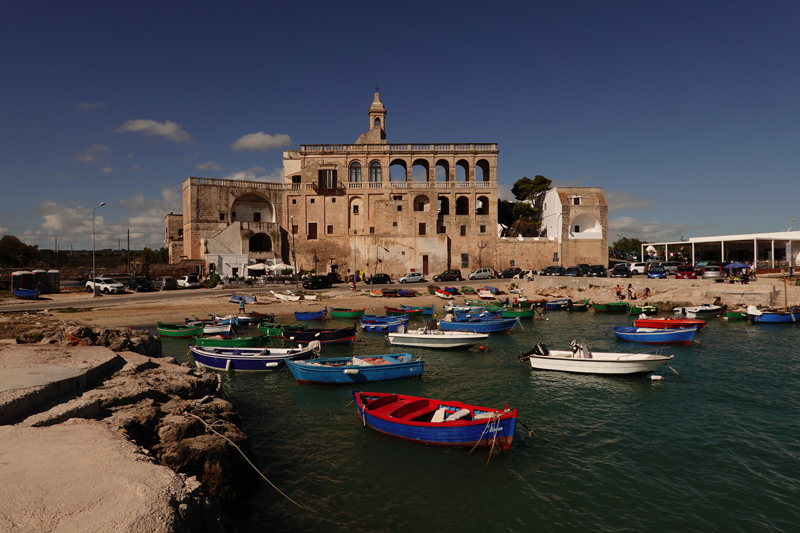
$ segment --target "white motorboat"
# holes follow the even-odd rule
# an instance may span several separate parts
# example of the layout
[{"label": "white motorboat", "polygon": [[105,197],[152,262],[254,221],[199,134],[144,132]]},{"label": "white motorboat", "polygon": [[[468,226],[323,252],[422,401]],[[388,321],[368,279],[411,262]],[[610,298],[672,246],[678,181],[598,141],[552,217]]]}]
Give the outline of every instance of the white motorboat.
[{"label": "white motorboat", "polygon": [[207,336],[220,335],[230,337],[232,334],[233,324],[229,322],[226,324],[218,323],[214,323],[204,324],[203,329],[203,335]]},{"label": "white motorboat", "polygon": [[706,304],[701,304],[703,305],[688,307],[676,307],[672,310],[674,314],[683,316],[687,318],[700,318],[718,315],[721,311],[722,307],[718,305]]},{"label": "white motorboat", "polygon": [[533,369],[591,374],[622,375],[653,372],[675,357],[649,353],[613,353],[589,352],[585,342],[578,343],[573,340],[571,344],[572,350],[549,350],[543,343],[538,344],[530,351],[519,356],[520,363],[528,359]]},{"label": "white motorboat", "polygon": [[432,330],[427,328],[423,328],[407,331],[401,325],[396,332],[387,334],[390,344],[402,346],[410,346],[441,349],[460,348],[470,347],[489,338],[489,334],[458,331],[450,331]]},{"label": "white motorboat", "polygon": [[299,301],[302,296],[291,293],[276,293],[273,291],[269,291],[278,299],[284,301]]}]

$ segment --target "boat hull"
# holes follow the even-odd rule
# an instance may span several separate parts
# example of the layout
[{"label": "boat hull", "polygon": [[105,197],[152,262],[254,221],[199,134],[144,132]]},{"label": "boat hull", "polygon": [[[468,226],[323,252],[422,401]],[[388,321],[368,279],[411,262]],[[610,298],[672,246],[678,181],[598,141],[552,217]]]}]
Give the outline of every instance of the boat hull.
[{"label": "boat hull", "polygon": [[327,315],[327,306],[322,311],[306,312],[294,312],[295,319],[299,321],[324,320]]},{"label": "boat hull", "polygon": [[266,347],[270,339],[268,334],[263,336],[252,336],[227,339],[209,338],[194,336],[193,341],[196,346],[203,347],[223,347],[234,348],[234,347],[243,348]]},{"label": "boat hull", "polygon": [[704,304],[700,306],[686,307],[677,307],[673,309],[673,313],[679,315],[689,318],[700,318],[716,316],[722,310],[721,306]]},{"label": "boat hull", "polygon": [[800,309],[794,308],[798,311],[785,313],[779,312],[763,312],[759,315],[750,315],[751,320],[755,323],[796,323],[800,322]]},{"label": "boat hull", "polygon": [[22,299],[27,299],[34,300],[38,299],[40,293],[39,289],[31,289],[17,288],[12,290],[15,297]]},{"label": "boat hull", "polygon": [[612,329],[617,338],[627,341],[645,344],[652,344],[663,345],[670,344],[691,345],[698,327],[683,328],[642,328],[636,327],[614,326]]},{"label": "boat hull", "polygon": [[159,335],[163,337],[182,338],[189,338],[201,335],[204,329],[202,325],[194,326],[185,326],[170,324],[164,324],[159,322],[157,325],[157,331]]},{"label": "boat hull", "polygon": [[333,330],[327,330],[315,328],[308,328],[304,330],[296,329],[282,329],[282,335],[283,339],[291,342],[302,344],[310,343],[316,341],[322,344],[353,344],[355,337],[355,327],[350,327]]},{"label": "boat hull", "polygon": [[[405,362],[399,362],[397,358],[403,356],[411,359],[411,354],[394,354],[382,356],[374,356],[390,363],[365,366],[352,364],[353,357],[344,358],[314,359],[303,361],[287,361],[287,365],[298,383],[324,383],[328,384],[361,383],[420,377],[424,371],[424,360]],[[365,360],[364,356],[355,359]]]},{"label": "boat hull", "polygon": [[574,358],[571,351],[551,351],[549,356],[529,355],[532,369],[587,374],[620,375],[643,374],[652,373],[672,359],[674,356],[662,356],[643,354],[612,353],[594,354],[592,358]]},{"label": "boat hull", "polygon": [[388,337],[390,344],[398,346],[408,346],[437,349],[444,349],[467,348],[487,339],[490,335],[487,333],[478,333],[455,331],[425,330],[415,331],[390,333]]},{"label": "boat hull", "polygon": [[692,319],[674,318],[665,317],[661,318],[650,318],[638,319],[634,321],[634,326],[636,327],[659,328],[664,329],[686,327],[696,327],[701,328],[705,326],[706,322],[702,320]]},{"label": "boat hull", "polygon": [[360,318],[364,313],[366,309],[352,309],[336,308],[331,309],[331,316],[335,318],[339,318],[354,319]]},{"label": "boat hull", "polygon": [[508,333],[518,322],[519,318],[507,319],[500,318],[498,319],[475,320],[463,319],[454,319],[451,321],[440,320],[439,324],[439,328],[444,331],[463,331],[479,333]]},{"label": "boat hull", "polygon": [[611,303],[593,303],[593,308],[595,313],[622,313],[626,312],[627,308],[627,304],[623,302],[613,302]]},{"label": "boat hull", "polygon": [[247,372],[280,370],[285,367],[287,359],[309,359],[319,355],[319,343],[315,343],[301,349],[268,349],[266,354],[262,348],[210,348],[206,349],[192,346],[190,352],[196,364],[202,367],[218,371],[230,371]]}]

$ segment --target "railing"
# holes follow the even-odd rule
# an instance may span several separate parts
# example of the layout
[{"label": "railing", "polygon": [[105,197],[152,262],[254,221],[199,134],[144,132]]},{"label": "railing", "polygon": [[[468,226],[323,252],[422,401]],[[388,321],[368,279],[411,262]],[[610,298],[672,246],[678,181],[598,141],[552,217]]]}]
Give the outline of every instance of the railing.
[{"label": "railing", "polygon": [[341,185],[348,189],[361,189],[365,188],[376,189],[386,188],[395,189],[451,189],[455,188],[460,189],[468,188],[483,189],[490,189],[498,187],[496,182],[444,182],[422,181],[401,181],[399,182],[342,182]]},{"label": "railing", "polygon": [[343,144],[321,145],[300,145],[300,153],[325,152],[340,152],[344,151],[353,152],[386,152],[390,153],[395,152],[435,152],[439,153],[448,152],[481,151],[497,151],[497,143],[460,143],[452,144],[427,143],[423,144]]},{"label": "railing", "polygon": [[192,185],[207,185],[225,187],[242,187],[242,183],[246,183],[249,188],[256,188],[276,190],[290,190],[286,183],[262,182],[238,180],[233,180],[206,178],[190,178]]}]

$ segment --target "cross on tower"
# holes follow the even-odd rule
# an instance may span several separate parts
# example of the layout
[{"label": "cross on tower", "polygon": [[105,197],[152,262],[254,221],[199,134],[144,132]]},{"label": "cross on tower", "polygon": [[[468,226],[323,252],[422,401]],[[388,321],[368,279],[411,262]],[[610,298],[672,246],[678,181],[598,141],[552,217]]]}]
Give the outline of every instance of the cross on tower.
[{"label": "cross on tower", "polygon": [[379,88],[376,84],[375,91],[375,92],[379,92]]}]

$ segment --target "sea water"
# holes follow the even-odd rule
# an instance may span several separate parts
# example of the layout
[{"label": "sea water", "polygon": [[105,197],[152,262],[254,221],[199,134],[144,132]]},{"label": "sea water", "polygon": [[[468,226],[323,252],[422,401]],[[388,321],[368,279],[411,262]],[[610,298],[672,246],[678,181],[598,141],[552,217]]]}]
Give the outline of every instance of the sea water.
[{"label": "sea water", "polygon": [[[629,531],[633,532],[800,531],[800,392],[800,325],[755,325],[712,318],[692,346],[654,347],[618,341],[611,332],[612,325],[631,325],[632,316],[545,311],[548,320],[522,321],[510,335],[492,335],[481,349],[441,351],[390,346],[382,333],[359,333],[354,347],[323,347],[323,356],[362,355],[408,352],[427,361],[423,378],[361,385],[298,385],[289,373],[223,374],[224,388],[243,416],[243,424],[264,475],[289,498],[311,510],[301,509],[265,482],[229,515],[238,532],[287,531]],[[506,404],[518,410],[517,436],[508,452],[492,455],[485,449],[441,448],[397,439],[363,427],[349,396],[350,389],[392,392],[499,408]],[[660,351],[675,358],[656,373],[665,379],[656,382],[646,376],[614,377],[538,371],[517,362],[518,355],[540,341],[555,349],[568,349],[572,339],[584,339],[592,351]],[[164,353],[186,361],[186,342],[164,339]],[[349,323],[333,319],[325,325]]]}]

